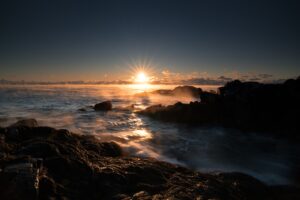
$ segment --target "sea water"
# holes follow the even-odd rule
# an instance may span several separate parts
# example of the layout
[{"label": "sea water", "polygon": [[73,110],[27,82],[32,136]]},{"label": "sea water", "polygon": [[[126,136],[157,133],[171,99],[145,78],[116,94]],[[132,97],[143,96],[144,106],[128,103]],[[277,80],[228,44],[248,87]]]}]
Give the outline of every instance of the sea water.
[{"label": "sea water", "polygon": [[[170,105],[179,101],[186,103],[193,101],[199,101],[199,99],[191,97],[175,97],[155,95],[136,95],[144,92],[148,92],[159,89],[173,89],[177,85],[78,85],[0,85],[0,126],[5,127],[23,118],[36,118],[40,126],[50,126],[59,129],[67,129],[75,133],[93,135],[101,141],[114,141],[121,145],[126,153],[133,156],[148,157],[181,165],[204,172],[224,171],[229,172],[237,171],[249,174],[269,184],[298,184],[300,164],[300,147],[287,140],[271,137],[267,135],[256,133],[247,133],[232,129],[227,129],[220,127],[199,127],[160,122],[137,114],[136,111],[143,109],[148,106],[157,104]],[[96,112],[90,106],[106,100],[111,100],[113,105],[114,109],[108,112]],[[216,90],[218,86],[196,86],[206,90]],[[80,110],[82,107],[85,111]]]}]

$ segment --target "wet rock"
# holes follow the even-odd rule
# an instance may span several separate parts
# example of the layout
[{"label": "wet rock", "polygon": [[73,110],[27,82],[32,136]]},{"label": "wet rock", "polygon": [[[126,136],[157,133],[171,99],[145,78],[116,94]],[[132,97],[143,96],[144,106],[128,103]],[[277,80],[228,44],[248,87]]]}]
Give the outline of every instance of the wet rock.
[{"label": "wet rock", "polygon": [[51,142],[38,141],[36,142],[31,142],[26,145],[26,144],[16,151],[15,154],[20,155],[30,155],[34,157],[41,157],[39,158],[46,157],[56,156],[60,154],[59,150],[55,145],[50,143]]},{"label": "wet rock", "polygon": [[114,142],[105,142],[101,143],[89,140],[87,141],[85,141],[81,144],[88,150],[90,150],[95,152],[100,155],[107,156],[115,157],[123,155],[122,154],[122,150],[119,145],[118,145]]},{"label": "wet rock", "polygon": [[[0,190],[1,193],[0,198],[3,199],[36,199],[38,194],[39,174],[39,169],[35,168],[34,164],[29,161],[28,162],[24,162],[7,164],[4,169],[2,173],[0,173],[0,185],[1,189]],[[2,188],[3,191],[1,191]]]},{"label": "wet rock", "polygon": [[105,101],[100,103],[99,103],[94,106],[94,110],[99,111],[107,111],[112,110],[112,105],[111,101]]},{"label": "wet rock", "polygon": [[[7,155],[0,158],[0,199],[88,199],[154,199],[158,200],[167,199],[272,199],[279,195],[283,200],[287,197],[296,197],[300,190],[290,189],[278,190],[275,197],[273,193],[273,187],[269,187],[250,176],[238,173],[205,174],[167,163],[148,158],[127,157],[123,156],[120,146],[112,142],[100,143],[96,138],[74,134],[66,130],[58,130],[47,127],[24,127],[18,129],[21,140],[13,137],[2,137],[2,142],[10,148],[2,148],[1,152]],[[185,107],[185,104],[177,104],[178,107]],[[6,131],[1,131],[0,135],[6,135]]]}]

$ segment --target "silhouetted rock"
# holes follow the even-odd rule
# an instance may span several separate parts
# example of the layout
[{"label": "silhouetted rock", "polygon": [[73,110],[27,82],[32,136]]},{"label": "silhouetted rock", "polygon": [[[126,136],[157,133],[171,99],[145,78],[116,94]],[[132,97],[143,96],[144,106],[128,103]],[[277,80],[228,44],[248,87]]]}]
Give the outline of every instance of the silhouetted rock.
[{"label": "silhouetted rock", "polygon": [[201,88],[197,88],[192,86],[179,86],[177,87],[172,91],[173,95],[178,96],[193,96],[191,97],[199,98],[199,96],[202,91],[202,89]]},{"label": "silhouetted rock", "polygon": [[219,100],[220,102],[220,98],[218,94],[210,92],[202,92],[200,95],[201,103],[210,104],[214,104],[218,102]]},{"label": "silhouetted rock", "polygon": [[158,90],[157,90],[147,93],[149,92],[143,92],[145,93],[136,94],[139,96],[146,96],[150,94],[168,96],[176,96],[180,97],[181,96],[190,97],[199,98],[199,96],[202,91],[202,89],[201,88],[197,88],[192,86],[179,86],[171,90],[164,89]]},{"label": "silhouetted rock", "polygon": [[[296,190],[287,189],[277,192],[274,197],[272,188],[249,176],[238,173],[219,173],[205,174],[189,170],[185,168],[151,159],[122,156],[121,148],[115,143],[111,142],[102,143],[92,136],[77,135],[65,130],[58,130],[48,127],[40,127],[20,126],[16,128],[20,134],[21,139],[10,136],[9,127],[0,129],[0,152],[4,156],[0,156],[0,199],[6,200],[27,199],[149,199],[255,199],[273,199],[278,195],[285,200],[288,194],[291,198],[300,193]],[[176,106],[184,106],[182,103]]]},{"label": "silhouetted rock", "polygon": [[99,103],[94,106],[94,109],[97,111],[107,111],[112,110],[112,105],[111,101],[105,101],[100,103]]},{"label": "silhouetted rock", "polygon": [[277,133],[283,136],[294,137],[299,137],[300,127],[298,121],[300,114],[300,79],[291,79],[282,84],[263,84],[255,82],[242,82],[237,80],[227,83],[224,87],[220,87],[218,94],[209,92],[200,92],[200,102],[192,102],[189,104],[177,104],[169,106],[151,106],[138,113],[147,115],[156,119],[173,122],[177,122],[201,125],[218,125],[252,131],[261,131]]}]

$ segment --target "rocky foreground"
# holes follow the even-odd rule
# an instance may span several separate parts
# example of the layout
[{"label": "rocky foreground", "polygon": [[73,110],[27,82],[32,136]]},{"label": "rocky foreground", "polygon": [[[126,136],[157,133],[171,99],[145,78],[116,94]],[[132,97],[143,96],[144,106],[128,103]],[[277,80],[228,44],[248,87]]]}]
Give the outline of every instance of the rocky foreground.
[{"label": "rocky foreground", "polygon": [[296,189],[288,187],[270,187],[247,175],[239,173],[224,173],[206,174],[192,171],[182,167],[155,160],[132,157],[122,155],[122,149],[114,142],[99,142],[93,137],[74,134],[66,130],[58,130],[48,127],[38,127],[36,120],[24,120],[6,128],[0,128],[0,199],[72,199],[153,199],[157,200],[164,199],[288,199],[295,199],[300,197]]},{"label": "rocky foreground", "polygon": [[[257,131],[270,132],[274,135],[275,134],[292,138],[300,138],[299,132],[300,132],[299,120],[300,112],[300,76],[297,80],[292,79],[288,80],[282,84],[265,84],[254,82],[242,82],[237,80],[227,83],[224,87],[220,87],[218,93],[212,92],[207,92],[200,90],[198,94],[201,101],[192,102],[189,104],[184,104],[179,102],[171,106],[155,105],[151,106],[138,113],[163,121],[191,124],[196,125],[216,125],[225,127],[236,128],[249,131]],[[195,88],[185,88],[195,92]]]}]

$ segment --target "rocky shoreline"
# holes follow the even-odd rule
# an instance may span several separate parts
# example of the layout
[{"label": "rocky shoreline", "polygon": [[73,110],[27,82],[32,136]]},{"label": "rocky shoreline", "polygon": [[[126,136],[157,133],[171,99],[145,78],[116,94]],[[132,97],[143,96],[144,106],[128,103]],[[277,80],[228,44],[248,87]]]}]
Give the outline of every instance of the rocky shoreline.
[{"label": "rocky shoreline", "polygon": [[278,135],[286,137],[295,138],[299,139],[300,127],[298,121],[300,114],[300,77],[296,79],[291,79],[281,84],[265,84],[254,82],[242,82],[237,80],[227,83],[224,87],[220,87],[218,93],[199,90],[199,97],[202,101],[191,102],[188,104],[178,103],[169,106],[155,105],[149,107],[139,113],[158,120],[195,125],[205,125],[220,126],[240,129],[246,131],[254,131],[269,132],[274,135]]},{"label": "rocky shoreline", "polygon": [[296,188],[286,187],[270,187],[250,176],[239,173],[214,173],[206,174],[194,171],[175,165],[151,159],[124,156],[121,147],[113,142],[100,142],[92,136],[77,135],[66,130],[58,130],[48,127],[39,127],[36,121],[32,119],[19,121],[15,124],[5,128],[0,128],[0,199],[122,199],[153,199],[157,200],[162,199],[279,199],[300,198]]}]

